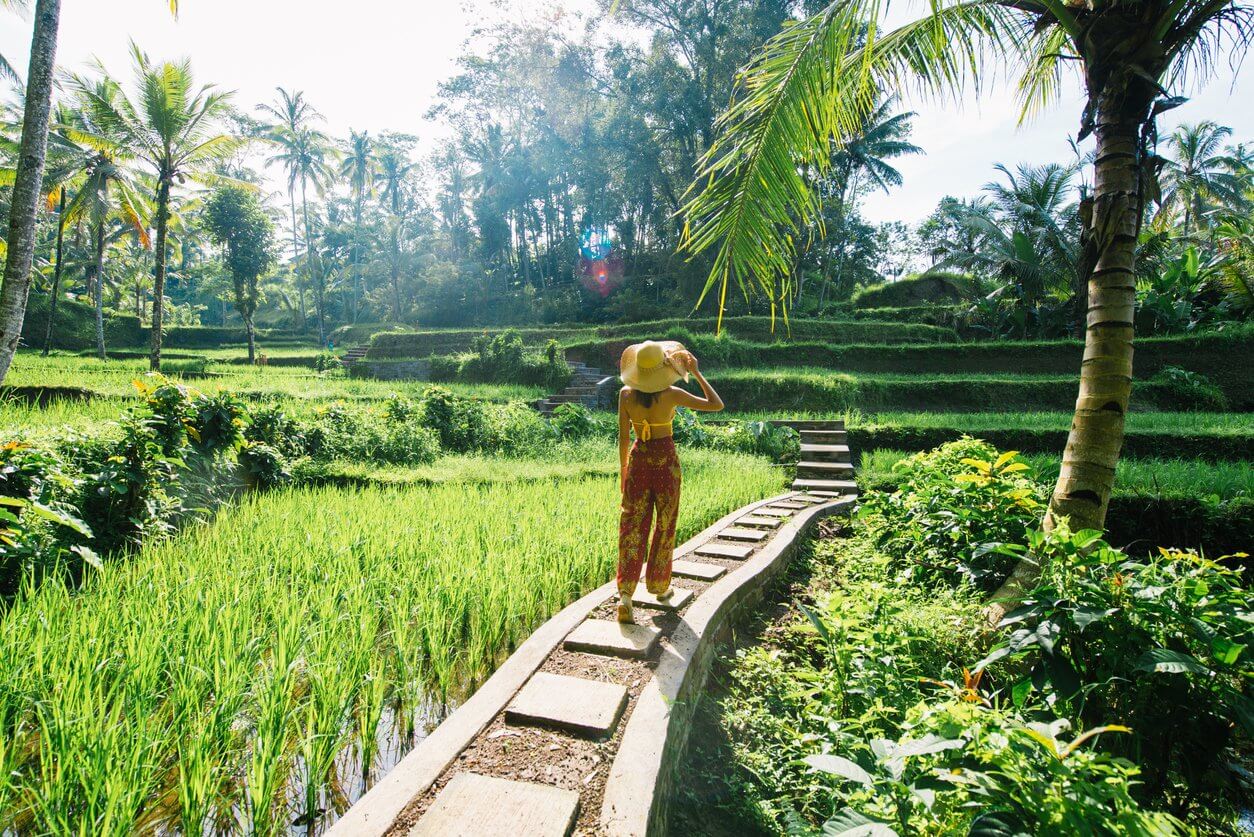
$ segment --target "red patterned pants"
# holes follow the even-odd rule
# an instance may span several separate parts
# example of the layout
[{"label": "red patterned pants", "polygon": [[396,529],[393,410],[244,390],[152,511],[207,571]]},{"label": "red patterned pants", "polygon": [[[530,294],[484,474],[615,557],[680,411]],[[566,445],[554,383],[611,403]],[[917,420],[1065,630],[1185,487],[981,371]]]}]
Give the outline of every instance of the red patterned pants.
[{"label": "red patterned pants", "polygon": [[663,593],[670,585],[681,485],[681,470],[673,439],[668,436],[643,441],[637,440],[629,452],[620,522],[617,585],[620,592],[629,595],[633,594],[643,565],[647,559],[646,588],[651,593]]}]

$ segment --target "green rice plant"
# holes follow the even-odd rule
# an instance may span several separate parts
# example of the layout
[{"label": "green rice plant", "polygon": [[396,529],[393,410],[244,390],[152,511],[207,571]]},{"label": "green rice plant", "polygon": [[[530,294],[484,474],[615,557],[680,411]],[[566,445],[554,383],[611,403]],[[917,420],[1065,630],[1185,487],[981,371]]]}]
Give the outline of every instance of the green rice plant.
[{"label": "green rice plant", "polygon": [[[373,736],[391,715],[403,739],[465,697],[535,627],[574,598],[611,579],[616,556],[617,486],[612,473],[562,478],[558,473],[526,481],[361,487],[308,486],[247,496],[240,504],[92,575],[77,593],[56,582],[27,587],[0,617],[0,740],[4,740],[0,825],[21,834],[114,834],[171,830],[244,830],[261,835],[286,832],[292,819],[343,805],[335,767],[355,747],[366,766],[375,760]],[[762,459],[705,450],[684,450],[685,487],[678,537],[686,538],[729,511],[782,488],[784,471]],[[600,442],[585,451],[614,461],[612,447]]]}]

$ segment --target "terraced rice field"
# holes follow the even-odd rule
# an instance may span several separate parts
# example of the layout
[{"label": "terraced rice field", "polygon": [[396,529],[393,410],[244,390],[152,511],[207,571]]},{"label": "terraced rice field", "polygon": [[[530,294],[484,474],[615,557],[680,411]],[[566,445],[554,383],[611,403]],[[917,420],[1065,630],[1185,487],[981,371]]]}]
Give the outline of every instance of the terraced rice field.
[{"label": "terraced rice field", "polygon": [[[616,487],[613,477],[582,477],[541,482],[356,488],[309,487],[251,497],[210,524],[190,529],[98,574],[77,595],[52,582],[16,601],[0,620],[0,832],[111,835],[176,829],[188,834],[231,829],[271,835],[333,818],[498,661],[539,623],[575,597],[610,578],[615,559]],[[780,489],[784,474],[762,459],[688,450],[679,538],[684,539],[728,511]]]}]

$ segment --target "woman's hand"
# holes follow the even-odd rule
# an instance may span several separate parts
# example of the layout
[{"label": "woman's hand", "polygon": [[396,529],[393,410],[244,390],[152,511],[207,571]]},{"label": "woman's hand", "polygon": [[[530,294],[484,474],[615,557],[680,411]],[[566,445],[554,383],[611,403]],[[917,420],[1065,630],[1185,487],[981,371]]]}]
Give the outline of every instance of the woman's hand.
[{"label": "woman's hand", "polygon": [[699,368],[698,362],[695,356],[689,350],[678,350],[671,357],[671,362],[677,371],[684,374],[697,372]]}]

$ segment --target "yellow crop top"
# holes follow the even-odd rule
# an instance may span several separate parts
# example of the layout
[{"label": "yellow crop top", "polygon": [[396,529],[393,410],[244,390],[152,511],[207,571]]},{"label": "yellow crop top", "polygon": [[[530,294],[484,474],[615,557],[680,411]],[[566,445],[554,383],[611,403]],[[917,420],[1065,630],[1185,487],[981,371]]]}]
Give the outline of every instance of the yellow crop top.
[{"label": "yellow crop top", "polygon": [[652,428],[657,427],[672,427],[673,419],[662,423],[651,423],[647,421],[637,421],[633,419],[628,419],[636,433],[637,439],[641,441],[648,441],[653,437]]}]

